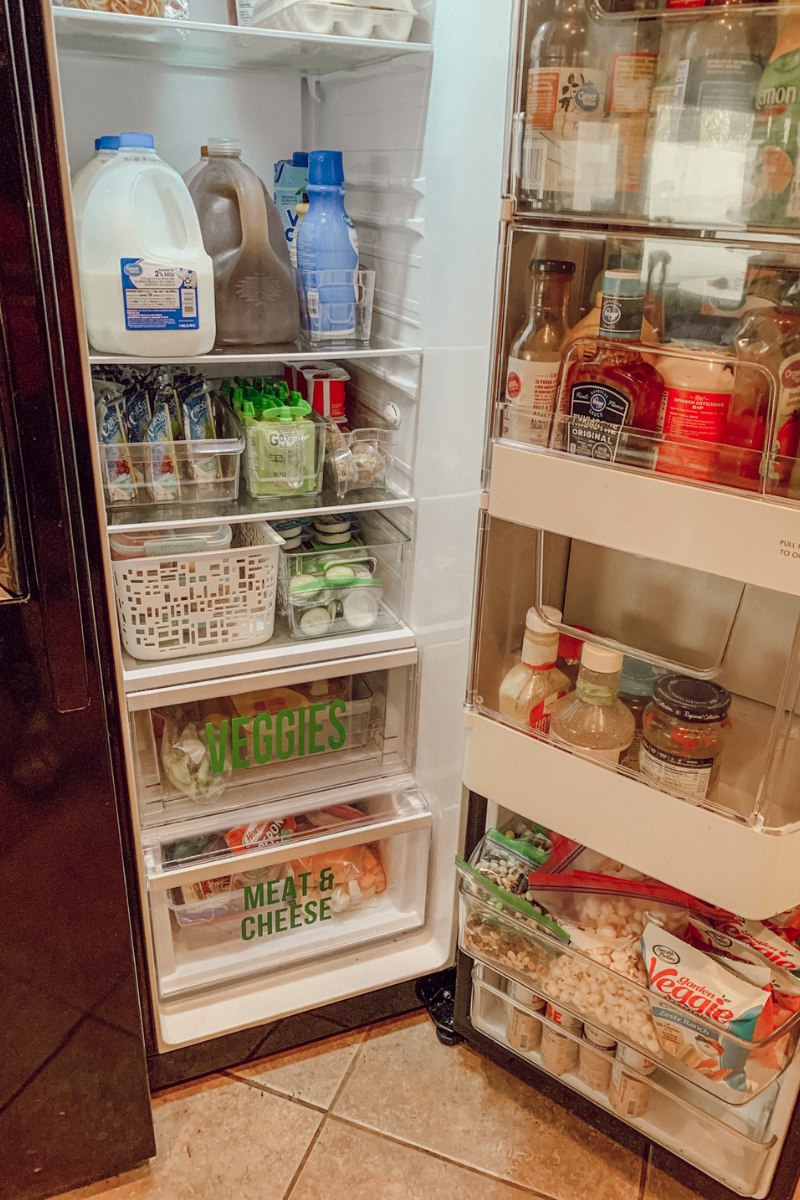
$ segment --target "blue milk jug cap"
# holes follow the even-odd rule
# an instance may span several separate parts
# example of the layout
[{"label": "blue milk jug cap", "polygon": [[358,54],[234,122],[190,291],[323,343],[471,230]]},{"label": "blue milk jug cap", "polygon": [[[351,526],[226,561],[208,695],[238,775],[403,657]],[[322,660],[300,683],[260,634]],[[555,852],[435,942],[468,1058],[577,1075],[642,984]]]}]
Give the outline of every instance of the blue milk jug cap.
[{"label": "blue milk jug cap", "polygon": [[118,136],[104,135],[95,140],[95,150],[117,150],[120,144],[120,140]]},{"label": "blue milk jug cap", "polygon": [[292,165],[299,167],[308,167],[309,157],[307,152],[294,151],[292,158]]},{"label": "blue milk jug cap", "polygon": [[154,140],[153,135],[145,133],[133,132],[124,132],[120,134],[119,143],[119,149],[132,148],[137,148],[154,149]]},{"label": "blue milk jug cap", "polygon": [[309,154],[308,169],[308,185],[337,186],[343,185],[344,180],[342,151],[314,151]]}]

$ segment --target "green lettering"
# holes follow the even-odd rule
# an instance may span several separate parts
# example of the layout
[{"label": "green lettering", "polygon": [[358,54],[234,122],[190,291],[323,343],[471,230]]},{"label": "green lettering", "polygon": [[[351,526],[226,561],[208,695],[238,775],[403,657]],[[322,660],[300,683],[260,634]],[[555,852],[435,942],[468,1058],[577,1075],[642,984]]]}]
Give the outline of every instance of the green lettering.
[{"label": "green lettering", "polygon": [[306,916],[304,924],[309,925],[315,923],[317,919],[317,901],[313,900],[306,903],[304,909]]},{"label": "green lettering", "polygon": [[232,719],[231,726],[232,764],[234,769],[246,768],[250,766],[250,760],[241,756],[239,751],[247,748],[247,738],[241,735],[241,727],[249,722],[250,718],[245,716],[238,716]]},{"label": "green lettering", "polygon": [[306,716],[307,710],[302,706],[298,711],[297,715],[298,723],[298,756],[304,756],[306,752],[305,744],[306,724]]},{"label": "green lettering", "polygon": [[213,723],[207,722],[205,726],[206,738],[211,764],[212,772],[219,773],[223,771],[227,749],[229,726],[228,718],[224,718],[220,725],[219,732],[219,739],[217,743],[216,731]]},{"label": "green lettering", "polygon": [[266,931],[267,936],[272,933],[272,919],[273,915],[271,911],[264,914],[259,914],[257,919],[258,925],[258,936],[262,937]]},{"label": "green lettering", "polygon": [[282,908],[275,911],[275,932],[285,931],[287,927],[285,922],[288,909]]},{"label": "green lettering", "polygon": [[302,923],[302,906],[296,905],[290,909],[290,924],[292,929],[299,927]]},{"label": "green lettering", "polygon": [[337,719],[336,712],[340,712],[344,714],[346,711],[346,703],[342,700],[335,700],[330,703],[329,710],[329,720],[331,725],[339,732],[335,738],[333,735],[328,738],[328,745],[331,750],[339,749],[344,745],[346,738],[346,730],[342,723]]},{"label": "green lettering", "polygon": [[306,872],[302,873],[299,873],[298,878],[302,880],[302,896],[305,897],[308,891],[308,880],[311,876],[312,872]]},{"label": "green lettering", "polygon": [[294,726],[296,714],[290,710],[284,709],[277,714],[275,725],[275,746],[277,757],[281,760],[286,760],[294,754],[294,733],[293,729],[288,730],[284,745],[284,722]]},{"label": "green lettering", "polygon": [[319,887],[320,891],[332,891],[334,887],[334,871],[330,868],[325,868],[320,872],[319,883]]},{"label": "green lettering", "polygon": [[317,735],[322,733],[324,727],[322,722],[317,719],[317,715],[326,708],[326,704],[312,704],[309,710],[309,753],[313,754],[324,752],[325,748],[325,744],[319,744],[317,740]]},{"label": "green lettering", "polygon": [[261,730],[262,726],[269,732],[272,728],[272,722],[271,715],[265,711],[256,715],[253,722],[253,756],[256,763],[262,766],[270,761],[272,754],[272,741],[271,732],[265,734],[263,738],[263,751]]},{"label": "green lettering", "polygon": [[245,911],[247,911],[264,906],[264,882],[257,884],[255,889],[248,885],[245,886],[244,906]]},{"label": "green lettering", "polygon": [[327,907],[330,903],[330,898],[322,898],[320,901],[320,920],[332,919],[332,914],[328,912]]},{"label": "green lettering", "polygon": [[284,882],[284,886],[282,900],[285,903],[288,899],[296,900],[296,890],[294,882],[291,876],[287,876]]},{"label": "green lettering", "polygon": [[279,898],[277,892],[278,884],[278,880],[270,880],[267,884],[267,902],[269,905],[273,905],[279,902]]},{"label": "green lettering", "polygon": [[244,917],[241,923],[241,935],[243,940],[252,940],[255,936],[255,931],[246,932],[246,927],[250,930],[255,923],[255,917]]}]

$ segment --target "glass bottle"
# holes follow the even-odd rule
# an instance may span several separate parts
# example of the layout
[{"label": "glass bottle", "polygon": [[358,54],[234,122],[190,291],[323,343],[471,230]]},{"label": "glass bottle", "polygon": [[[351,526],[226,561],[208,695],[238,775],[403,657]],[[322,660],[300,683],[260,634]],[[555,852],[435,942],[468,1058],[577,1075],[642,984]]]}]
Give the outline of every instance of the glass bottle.
[{"label": "glass bottle", "polygon": [[545,259],[532,259],[528,268],[531,278],[531,296],[528,318],[511,343],[507,370],[506,401],[519,411],[505,410],[501,436],[530,444],[547,445],[554,411],[563,344],[569,331],[568,312],[570,289],[575,270],[575,263]]},{"label": "glass bottle", "polygon": [[546,605],[542,610],[548,622],[543,621],[534,607],[529,609],[526,618],[526,627],[520,660],[507,674],[500,685],[499,710],[501,715],[516,722],[546,733],[550,726],[550,714],[554,704],[568,692],[570,682],[556,666],[559,632],[552,626],[561,622],[561,611]]},{"label": "glass bottle", "polygon": [[643,717],[643,736],[640,747],[640,771],[645,778],[674,788],[681,792],[703,800],[712,793],[719,775],[721,756],[728,738],[731,726],[728,714],[731,704],[731,695],[726,689],[709,680],[701,680],[669,673],[655,683],[652,701],[648,704]]},{"label": "glass bottle", "polygon": [[[800,471],[797,466],[800,453],[800,319],[800,309],[788,308],[781,316],[790,325],[779,345],[779,365],[776,372],[777,384],[777,395],[769,461],[766,468],[767,476],[766,489],[770,494],[795,497],[800,493]],[[792,297],[793,304],[798,302]]]},{"label": "glass bottle", "polygon": [[635,718],[618,696],[620,676],[624,656],[616,651],[585,642],[582,650],[580,670],[575,691],[560,699],[553,708],[550,721],[550,730],[553,738],[586,753],[590,757],[615,764],[632,743],[635,733]]},{"label": "glass bottle", "polygon": [[[533,39],[527,85],[526,115],[521,180],[521,196],[531,207],[553,211],[574,209],[586,203],[578,153],[589,144],[582,129],[587,121],[602,120],[605,71],[599,58],[594,62],[589,42],[589,28],[583,0],[555,0],[552,17],[539,27]],[[590,194],[587,207],[592,207]]]},{"label": "glass bottle", "polygon": [[679,66],[675,100],[684,106],[681,122],[681,141],[723,144],[728,148],[746,147],[752,131],[753,113],[763,64],[751,42],[751,21],[736,10],[742,0],[712,0],[720,15],[693,23],[686,42],[685,55]]},{"label": "glass bottle", "polygon": [[653,690],[657,675],[656,669],[651,664],[627,655],[623,659],[623,664],[620,682],[619,699],[632,713],[635,723],[635,733],[630,746],[622,758],[622,764],[632,770],[639,771],[639,750],[642,739],[642,725],[644,712],[653,695]]},{"label": "glass bottle", "polygon": [[[561,395],[560,410],[564,429],[563,446],[571,454],[602,461],[650,467],[654,459],[662,398],[663,382],[660,374],[642,355],[638,349],[626,348],[625,342],[641,340],[645,298],[645,286],[639,271],[610,264],[631,261],[627,258],[611,260],[603,281],[603,302],[596,349],[592,358],[587,347],[582,361],[575,361],[568,369]],[[638,438],[630,431],[631,427],[650,432],[650,437]]]},{"label": "glass bottle", "polygon": [[[660,38],[660,21],[656,19],[619,22],[613,26],[614,43],[611,48],[609,75],[606,96],[606,124],[617,140],[617,172],[614,211],[638,214],[641,210],[640,190],[652,91],[654,85]],[[651,0],[634,0],[632,8],[638,16],[658,6]]]}]

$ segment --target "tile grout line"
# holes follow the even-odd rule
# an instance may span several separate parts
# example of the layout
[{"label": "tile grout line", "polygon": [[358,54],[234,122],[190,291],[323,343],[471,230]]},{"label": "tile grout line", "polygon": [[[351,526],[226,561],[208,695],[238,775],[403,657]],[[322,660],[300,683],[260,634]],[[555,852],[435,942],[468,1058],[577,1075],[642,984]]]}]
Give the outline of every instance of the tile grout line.
[{"label": "tile grout line", "polygon": [[646,1154],[643,1159],[642,1171],[640,1181],[638,1200],[645,1200],[648,1185],[649,1171],[651,1160],[653,1146],[648,1143],[646,1149]]},{"label": "tile grout line", "polygon": [[380,1131],[334,1112],[326,1114],[331,1118],[358,1130],[371,1134],[396,1145],[413,1150],[434,1159],[467,1171],[481,1178],[500,1183],[518,1191],[523,1195],[538,1200],[555,1200],[552,1196],[528,1188],[514,1181],[444,1155],[391,1134]]},{"label": "tile grout line", "polygon": [[319,1138],[328,1118],[328,1113],[325,1111],[317,1128],[311,1138],[291,1179],[287,1189],[283,1196],[283,1200],[290,1200],[291,1195],[302,1174],[305,1166]]},{"label": "tile grout line", "polygon": [[291,1102],[321,1115],[327,1115],[328,1110],[324,1106],[316,1105],[297,1096],[291,1095],[256,1081],[243,1078],[226,1069],[218,1073],[233,1081],[241,1083],[248,1087]]}]

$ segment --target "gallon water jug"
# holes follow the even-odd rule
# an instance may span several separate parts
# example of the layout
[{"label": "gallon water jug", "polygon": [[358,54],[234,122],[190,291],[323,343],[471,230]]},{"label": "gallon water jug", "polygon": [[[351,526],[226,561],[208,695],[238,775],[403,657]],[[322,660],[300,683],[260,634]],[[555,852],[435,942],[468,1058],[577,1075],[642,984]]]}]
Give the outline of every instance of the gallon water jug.
[{"label": "gallon water jug", "polygon": [[116,156],[119,146],[119,136],[105,135],[95,140],[94,145],[95,151],[92,157],[80,168],[73,175],[71,182],[76,241],[79,237],[82,212],[88,190],[97,172],[108,162]]},{"label": "gallon water jug", "polygon": [[208,164],[191,180],[190,193],[197,210],[205,247],[213,259],[214,267],[218,344],[261,345],[293,341],[299,333],[299,311],[297,295],[279,215],[262,182],[255,173],[240,160],[241,145],[232,139],[208,138]]},{"label": "gallon water jug", "polygon": [[122,133],[118,154],[96,174],[85,199],[78,251],[85,313],[90,344],[100,352],[139,355],[158,359],[164,357],[186,358],[206,353],[213,347],[215,334],[213,264],[204,249],[197,216],[188,191],[179,174],[156,155],[151,134]]}]

